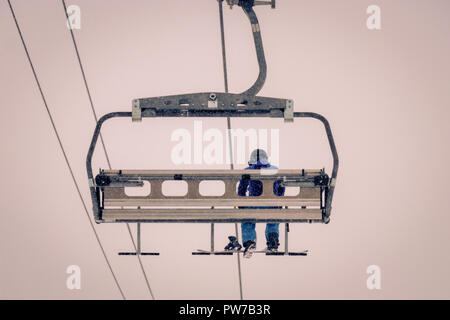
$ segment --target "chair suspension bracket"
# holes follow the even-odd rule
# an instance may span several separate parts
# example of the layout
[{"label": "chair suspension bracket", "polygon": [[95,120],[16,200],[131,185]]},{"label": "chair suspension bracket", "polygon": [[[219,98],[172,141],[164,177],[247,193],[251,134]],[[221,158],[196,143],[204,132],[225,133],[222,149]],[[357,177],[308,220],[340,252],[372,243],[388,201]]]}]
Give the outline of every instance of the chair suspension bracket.
[{"label": "chair suspension bracket", "polygon": [[168,96],[149,98],[135,99],[132,103],[132,121],[140,121],[145,117],[268,117],[283,118],[287,122],[292,122],[294,119],[294,104],[293,100],[263,97],[250,97],[243,94],[221,93],[212,92],[214,93],[200,93]]}]

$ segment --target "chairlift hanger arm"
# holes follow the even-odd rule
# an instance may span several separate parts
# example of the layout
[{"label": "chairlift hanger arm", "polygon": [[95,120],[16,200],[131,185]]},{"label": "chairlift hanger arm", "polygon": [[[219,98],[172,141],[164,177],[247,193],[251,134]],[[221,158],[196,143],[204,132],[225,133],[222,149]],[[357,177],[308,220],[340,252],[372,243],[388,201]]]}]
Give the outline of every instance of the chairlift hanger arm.
[{"label": "chairlift hanger arm", "polygon": [[259,93],[265,82],[267,75],[267,65],[265,57],[264,50],[260,28],[259,22],[253,7],[257,5],[270,5],[274,10],[275,6],[275,0],[269,1],[240,0],[239,0],[226,0],[231,9],[235,4],[241,7],[248,18],[250,22],[254,41],[259,69],[259,74],[257,79],[253,85],[247,90],[242,93],[242,95],[247,96],[254,96]]},{"label": "chairlift hanger arm", "polygon": [[[178,112],[193,112],[202,117],[202,112],[198,112],[207,105],[211,109],[220,106],[216,111],[208,112],[208,114],[213,112],[218,116],[225,111],[229,112],[236,109],[239,113],[238,106],[254,106],[255,114],[259,114],[258,110],[265,110],[278,111],[275,109],[283,109],[293,104],[287,99],[279,99],[260,97],[255,97],[264,85],[267,74],[267,68],[259,23],[256,15],[253,9],[253,5],[260,5],[271,4],[275,9],[275,2],[244,0],[235,1],[233,0],[226,0],[231,7],[234,5],[240,5],[248,18],[251,24],[259,68],[259,74],[257,79],[253,85],[247,90],[241,94],[219,93],[201,93],[151,98],[139,99],[133,100],[133,120],[138,121],[141,117],[141,111],[144,116],[151,116],[158,115],[160,109],[164,109],[165,116],[169,116],[172,110],[172,116],[178,116]],[[180,110],[180,106],[186,107]],[[290,112],[290,118],[292,118],[292,112]]]},{"label": "chairlift hanger arm", "polygon": [[246,91],[241,94],[249,96],[255,96],[260,91],[264,84],[267,76],[267,65],[265,57],[262,39],[260,29],[259,23],[256,15],[252,7],[243,7],[243,9],[250,21],[252,28],[252,32],[254,40],[259,68],[259,74],[257,79],[253,85]]}]

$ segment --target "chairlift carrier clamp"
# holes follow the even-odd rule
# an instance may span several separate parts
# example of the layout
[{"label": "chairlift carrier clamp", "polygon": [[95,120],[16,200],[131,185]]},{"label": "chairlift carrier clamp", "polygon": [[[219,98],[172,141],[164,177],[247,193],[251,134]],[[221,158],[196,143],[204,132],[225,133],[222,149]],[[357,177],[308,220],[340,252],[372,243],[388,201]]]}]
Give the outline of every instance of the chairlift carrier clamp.
[{"label": "chairlift carrier clamp", "polygon": [[[216,92],[209,92],[135,99],[132,103],[132,112],[114,112],[105,115],[98,120],[88,152],[86,163],[95,222],[100,223],[112,222],[119,223],[169,223],[221,223],[242,222],[329,223],[333,196],[338,170],[339,160],[329,122],[322,115],[311,112],[294,112],[293,100],[255,96],[261,89],[266,79],[267,69],[259,23],[252,6],[270,4],[274,9],[276,1],[226,0],[230,6],[239,5],[250,20],[259,68],[258,78],[248,90],[239,94]],[[147,170],[103,170],[94,178],[92,167],[92,158],[103,123],[111,118],[130,118],[134,121],[140,121],[144,118],[160,118],[164,117],[225,117],[280,118],[289,123],[293,123],[295,118],[313,118],[323,123],[327,136],[333,159],[331,178],[322,170],[279,170],[269,173],[264,170],[175,170],[169,171]],[[239,197],[236,193],[236,184],[242,179],[252,179],[262,181],[265,188],[262,195],[258,197]],[[201,196],[198,189],[200,182],[206,180],[222,180],[226,186],[224,195],[215,197]],[[162,182],[169,180],[185,180],[188,185],[187,195],[180,197],[165,196],[161,191]],[[300,193],[296,196],[275,196],[271,187],[277,180],[282,180],[284,186],[300,186]],[[144,181],[151,183],[151,193],[144,197],[130,197],[125,194],[124,188],[142,186]],[[248,209],[244,207],[263,206],[278,206],[282,209]],[[209,254],[205,252],[197,254]]]}]

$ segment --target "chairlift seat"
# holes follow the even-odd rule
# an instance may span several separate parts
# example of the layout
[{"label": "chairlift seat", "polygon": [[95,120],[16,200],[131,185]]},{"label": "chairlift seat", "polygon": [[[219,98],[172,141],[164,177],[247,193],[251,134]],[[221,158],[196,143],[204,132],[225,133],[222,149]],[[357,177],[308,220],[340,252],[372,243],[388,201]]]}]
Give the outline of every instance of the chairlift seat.
[{"label": "chairlift seat", "polygon": [[[101,218],[102,222],[251,222],[322,222],[323,203],[324,193],[327,189],[328,176],[321,170],[243,170],[188,170],[184,171],[154,170],[102,170],[95,179],[99,188],[102,214]],[[236,191],[237,184],[244,179],[261,181],[264,190],[260,196],[248,197],[239,196]],[[201,181],[222,181],[226,189],[222,195],[209,196],[200,194],[200,185]],[[178,196],[165,195],[161,187],[165,181],[185,181],[187,185],[186,195]],[[299,192],[295,195],[277,196],[273,191],[273,184],[280,180],[282,185],[299,187]],[[145,180],[151,185],[149,194],[141,196],[131,196],[126,193],[126,188],[142,186]]]}]

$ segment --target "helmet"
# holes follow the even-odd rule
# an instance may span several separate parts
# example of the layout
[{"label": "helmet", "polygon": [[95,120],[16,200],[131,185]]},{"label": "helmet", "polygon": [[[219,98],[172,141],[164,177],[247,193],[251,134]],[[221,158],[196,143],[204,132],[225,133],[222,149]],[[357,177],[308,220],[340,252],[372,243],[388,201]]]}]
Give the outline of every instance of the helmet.
[{"label": "helmet", "polygon": [[269,164],[269,162],[267,154],[263,149],[255,149],[251,154],[250,156],[249,165],[254,165],[258,163],[259,162],[260,164],[267,165]]}]

